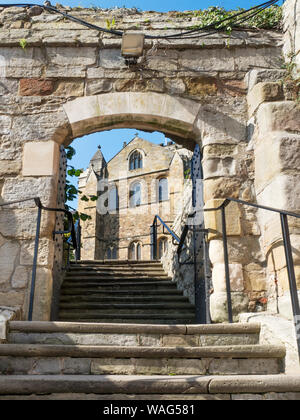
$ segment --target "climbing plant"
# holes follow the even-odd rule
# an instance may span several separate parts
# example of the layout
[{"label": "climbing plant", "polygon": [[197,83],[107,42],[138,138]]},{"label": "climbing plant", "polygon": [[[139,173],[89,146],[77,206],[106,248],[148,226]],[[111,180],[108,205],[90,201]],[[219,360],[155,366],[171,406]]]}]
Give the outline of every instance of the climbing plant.
[{"label": "climbing plant", "polygon": [[[85,221],[91,219],[91,216],[84,213],[78,211],[74,209],[67,203],[75,200],[81,192],[75,185],[75,182],[71,182],[67,177],[66,181],[65,192],[65,205],[66,209],[73,212],[73,216],[75,220],[82,219],[80,220]],[[79,177],[83,171],[79,169],[74,168],[74,166],[70,165],[70,162],[74,156],[75,156],[76,152],[74,148],[69,146],[65,149],[67,160],[67,173],[70,177],[75,179]],[[96,201],[98,197],[93,195],[88,197],[84,194],[79,200],[86,201]]]}]

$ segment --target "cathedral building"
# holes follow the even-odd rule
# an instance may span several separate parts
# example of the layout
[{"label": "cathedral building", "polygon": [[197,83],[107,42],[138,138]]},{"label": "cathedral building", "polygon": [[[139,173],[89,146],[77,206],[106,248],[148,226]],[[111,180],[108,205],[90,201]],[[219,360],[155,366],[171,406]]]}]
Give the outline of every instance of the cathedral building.
[{"label": "cathedral building", "polygon": [[[119,259],[124,260],[150,260],[154,257],[152,248],[150,230],[156,214],[171,227],[177,213],[181,208],[182,193],[184,185],[184,179],[189,176],[189,172],[191,152],[171,142],[158,145],[138,137],[136,137],[128,143],[124,143],[122,149],[107,163],[99,146],[88,167],[81,175],[79,179],[79,187],[80,193],[78,211],[89,215],[90,219],[82,223],[82,244],[81,259],[88,260]],[[170,234],[159,224],[158,235],[157,258],[167,249],[170,239]],[[90,197],[97,197],[97,200],[91,200]]]}]

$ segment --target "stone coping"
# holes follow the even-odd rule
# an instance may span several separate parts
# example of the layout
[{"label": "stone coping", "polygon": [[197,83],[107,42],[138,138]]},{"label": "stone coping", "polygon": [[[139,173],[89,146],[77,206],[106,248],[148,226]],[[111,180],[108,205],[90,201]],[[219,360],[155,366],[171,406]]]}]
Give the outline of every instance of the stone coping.
[{"label": "stone coping", "polygon": [[80,345],[56,345],[34,344],[2,344],[0,347],[0,356],[31,357],[66,357],[89,358],[149,358],[153,359],[158,358],[187,358],[191,359],[206,358],[259,358],[285,358],[286,351],[284,346],[258,345],[240,345],[218,346],[188,347],[151,347],[129,346],[102,346]]},{"label": "stone coping", "polygon": [[18,394],[23,395],[35,393],[88,393],[99,394],[120,393],[127,394],[131,393],[142,394],[165,394],[169,393],[178,394],[196,394],[201,393],[206,394],[239,393],[296,392],[300,392],[300,376],[287,376],[281,374],[277,375],[258,375],[211,376],[187,375],[174,376],[158,375],[147,376],[133,375],[28,375],[10,375],[0,376],[0,395]]},{"label": "stone coping", "polygon": [[201,324],[179,325],[162,325],[140,324],[126,324],[104,323],[89,323],[67,322],[58,322],[54,321],[50,322],[38,321],[9,321],[8,326],[9,332],[15,331],[26,332],[39,332],[44,333],[55,332],[78,333],[104,333],[127,334],[181,334],[185,335],[192,334],[239,334],[243,333],[248,334],[260,334],[260,324],[249,324],[245,323],[231,324],[211,324],[205,325]]}]

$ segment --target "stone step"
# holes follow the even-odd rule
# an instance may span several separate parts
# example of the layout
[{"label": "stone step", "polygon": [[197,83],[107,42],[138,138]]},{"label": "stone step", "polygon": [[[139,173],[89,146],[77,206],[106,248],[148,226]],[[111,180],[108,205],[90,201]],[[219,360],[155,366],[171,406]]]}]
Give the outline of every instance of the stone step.
[{"label": "stone step", "polygon": [[263,346],[259,345],[192,347],[159,347],[121,346],[52,345],[40,344],[1,344],[0,349],[0,373],[5,375],[14,374],[35,374],[39,375],[52,374],[82,374],[86,375],[93,374],[107,374],[111,375],[118,374],[130,375],[134,374],[179,375],[183,374],[210,375],[245,374],[250,375],[277,374],[283,372],[283,359],[285,355],[285,348],[280,346]]},{"label": "stone step", "polygon": [[128,317],[133,319],[138,316],[145,318],[149,318],[149,320],[152,315],[157,320],[159,316],[163,317],[161,319],[184,318],[182,319],[191,318],[195,318],[195,310],[192,308],[181,309],[180,311],[175,309],[168,309],[164,310],[160,308],[152,309],[134,309],[130,308],[116,309],[86,308],[82,307],[80,308],[60,308],[59,314],[59,318],[64,318],[75,315],[81,318],[93,318],[97,319],[102,318],[122,318],[123,316]]},{"label": "stone step", "polygon": [[135,282],[133,283],[140,282],[156,282],[167,281],[171,282],[171,278],[166,276],[156,277],[150,276],[152,277],[142,276],[123,276],[125,277],[113,276],[109,277],[105,276],[92,276],[87,275],[83,276],[65,276],[65,283],[72,283],[76,284],[81,282],[86,283],[88,282],[97,284],[100,283],[112,283]]},{"label": "stone step", "polygon": [[162,264],[160,261],[148,260],[81,260],[78,262],[71,262],[70,265],[72,267],[77,267],[81,265],[94,266],[113,266],[111,267],[120,266],[127,266],[125,267],[132,266],[148,266],[146,267],[153,266],[161,266],[162,268]]},{"label": "stone step", "polygon": [[107,274],[116,273],[142,273],[140,274],[147,273],[151,274],[154,273],[160,273],[165,274],[164,270],[162,268],[156,267],[146,267],[148,266],[142,267],[103,267],[89,266],[91,267],[85,266],[82,266],[78,267],[73,267],[67,272],[69,273],[76,274],[82,272],[86,272],[90,274],[95,273]]},{"label": "stone step", "polygon": [[62,286],[62,290],[69,288],[75,289],[78,288],[83,288],[87,290],[110,290],[122,288],[126,288],[126,290],[137,290],[141,288],[145,290],[149,290],[162,288],[163,289],[165,288],[176,289],[176,284],[170,281],[165,281],[161,280],[159,281],[132,281],[128,282],[128,281],[121,282],[117,281],[103,282],[104,283],[90,281],[74,282],[65,281]]},{"label": "stone step", "polygon": [[103,323],[128,323],[145,324],[149,323],[154,324],[170,324],[175,325],[184,323],[189,324],[195,324],[195,316],[187,314],[176,314],[175,318],[172,314],[165,315],[163,314],[124,314],[121,316],[118,314],[112,314],[98,315],[97,313],[87,314],[80,313],[73,311],[68,313],[64,312],[59,314],[59,320],[61,321],[68,322],[72,321],[77,322],[87,322],[92,323],[96,322]]},{"label": "stone step", "polygon": [[159,303],[163,302],[168,303],[172,302],[173,303],[189,303],[188,297],[182,296],[141,296],[122,296],[116,297],[112,294],[109,296],[100,297],[96,295],[90,295],[84,296],[78,295],[72,296],[74,295],[62,295],[59,301],[63,303],[68,302],[101,302],[105,304],[108,303],[115,304],[138,303],[136,304],[149,303]]},{"label": "stone step", "polygon": [[258,344],[259,338],[260,326],[255,324],[231,324],[219,326],[217,325],[180,325],[172,326],[168,325],[102,324],[50,322],[44,322],[32,321],[34,322],[10,321],[8,327],[8,342],[22,344],[63,344],[94,345],[153,346],[159,347],[172,346],[188,346],[197,347],[201,346]]},{"label": "stone step", "polygon": [[[104,297],[114,297],[125,296],[130,297],[141,296],[145,296],[145,290],[140,289],[134,290],[130,290],[130,292],[127,290],[103,290],[91,289],[87,290],[86,288],[77,288],[73,289],[69,288],[62,288],[61,296],[92,296],[94,295],[99,297],[103,296]],[[149,296],[164,296],[170,296],[182,297],[182,292],[176,289],[161,289],[157,290],[152,290],[149,292]]]},{"label": "stone step", "polygon": [[167,303],[169,302],[161,303],[144,303],[140,304],[136,303],[122,303],[124,304],[117,303],[113,304],[113,303],[84,302],[83,302],[60,302],[60,309],[96,309],[99,311],[103,311],[107,313],[111,313],[108,311],[114,311],[114,313],[117,309],[119,314],[123,310],[132,311],[133,314],[138,310],[148,311],[151,310],[157,310],[162,311],[161,313],[167,312],[168,310],[175,311],[189,310],[194,312],[195,308],[193,304],[187,303]]},{"label": "stone step", "polygon": [[103,375],[20,375],[0,376],[0,400],[18,400],[22,399],[37,400],[58,400],[62,399],[71,400],[166,400],[243,400],[255,399],[266,400],[300,400],[300,376],[271,375],[247,376],[243,375],[227,376],[209,376],[189,375],[185,374],[180,376],[156,375],[117,375],[111,376]]}]

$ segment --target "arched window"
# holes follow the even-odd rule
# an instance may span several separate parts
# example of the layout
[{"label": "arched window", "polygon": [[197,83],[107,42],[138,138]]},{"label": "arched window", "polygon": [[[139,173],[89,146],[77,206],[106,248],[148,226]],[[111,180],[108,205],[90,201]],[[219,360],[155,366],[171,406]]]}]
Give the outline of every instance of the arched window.
[{"label": "arched window", "polygon": [[161,258],[162,258],[163,254],[167,251],[168,247],[168,239],[164,237],[162,238],[160,238],[158,244],[158,257]]},{"label": "arched window", "polygon": [[142,248],[141,243],[135,241],[130,244],[128,251],[128,256],[129,260],[141,260],[142,256]]},{"label": "arched window", "polygon": [[138,169],[143,168],[143,159],[142,155],[139,151],[135,150],[130,156],[129,163],[129,170],[134,170]]},{"label": "arched window", "polygon": [[118,190],[116,186],[113,186],[109,188],[108,197],[108,210],[110,213],[115,212],[118,210],[119,204]]},{"label": "arched window", "polygon": [[112,245],[107,248],[106,254],[106,258],[110,260],[113,259],[117,259],[117,249],[115,245]]},{"label": "arched window", "polygon": [[141,205],[141,184],[139,182],[132,184],[130,187],[129,197],[129,201],[130,207],[137,207]]},{"label": "arched window", "polygon": [[168,200],[168,179],[166,178],[160,178],[158,182],[158,201],[160,202]]}]

